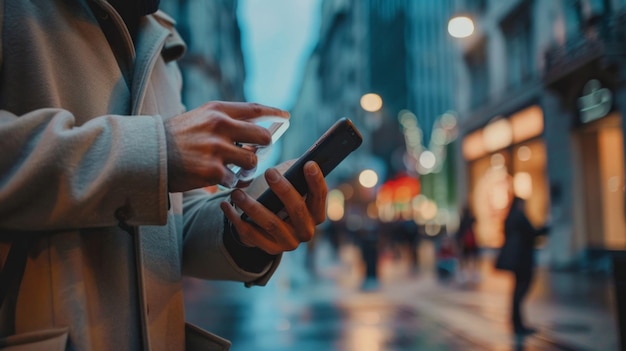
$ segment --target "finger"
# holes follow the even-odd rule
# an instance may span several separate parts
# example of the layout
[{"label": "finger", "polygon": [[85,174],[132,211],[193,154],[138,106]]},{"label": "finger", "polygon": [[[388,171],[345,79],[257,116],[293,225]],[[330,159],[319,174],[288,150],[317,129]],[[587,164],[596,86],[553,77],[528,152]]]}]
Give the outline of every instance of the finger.
[{"label": "finger", "polygon": [[290,115],[288,111],[256,103],[244,102],[233,102],[215,101],[204,104],[207,108],[221,111],[238,120],[248,120],[263,116],[278,116],[288,118]]},{"label": "finger", "polygon": [[268,145],[271,141],[271,134],[266,128],[247,121],[238,120],[220,110],[209,110],[205,112],[206,124],[206,128],[213,131],[222,137],[230,144],[232,144],[236,142],[259,145]]},{"label": "finger", "polygon": [[238,230],[241,237],[246,237],[247,243],[251,243],[269,253],[277,254],[281,252],[294,250],[301,243],[293,236],[293,230],[290,226],[269,210],[240,190],[236,190],[231,193],[231,198],[234,204],[248,215],[248,217],[255,223],[252,224],[242,220],[238,217],[231,220]]},{"label": "finger", "polygon": [[317,163],[310,161],[305,164],[304,173],[308,185],[309,191],[306,197],[306,204],[315,224],[319,224],[325,221],[326,217],[326,202],[328,190],[326,182],[322,173]]},{"label": "finger", "polygon": [[[268,253],[270,253],[272,246],[275,246],[275,242],[270,238],[267,237],[251,224],[241,220],[239,213],[232,205],[225,201],[220,203],[220,207],[230,222],[234,226],[239,238],[239,241],[244,245],[250,247],[257,247]],[[270,250],[267,250],[268,246]]]},{"label": "finger", "polygon": [[226,202],[222,202],[220,206],[225,215],[235,228],[237,232],[239,241],[245,246],[258,248],[270,254],[276,255],[281,253],[287,250],[281,249],[279,244],[272,238],[266,236],[254,225],[241,220],[239,214],[233,206]]},{"label": "finger", "polygon": [[243,121],[232,119],[232,126],[230,130],[229,129],[229,134],[233,141],[243,143],[258,145],[268,145],[271,143],[272,137],[271,133],[265,128],[263,127],[247,121]]},{"label": "finger", "polygon": [[284,205],[289,217],[289,221],[293,226],[297,237],[300,242],[307,242],[311,240],[313,236],[315,224],[310,214],[303,197],[286,178],[281,175],[277,170],[270,168],[265,173],[265,178],[269,186]]},{"label": "finger", "polygon": [[241,147],[235,144],[227,144],[221,152],[222,159],[225,164],[234,164],[247,170],[255,168],[257,166],[258,160],[254,150],[246,147]]},{"label": "finger", "polygon": [[260,227],[242,220],[239,215],[239,214],[232,205],[226,202],[222,202],[220,206],[226,217],[230,221],[237,231],[238,236],[241,243],[246,246],[258,248],[272,255],[277,255],[283,252],[295,250],[300,243],[295,240],[291,240],[290,242],[282,241],[270,235]]}]

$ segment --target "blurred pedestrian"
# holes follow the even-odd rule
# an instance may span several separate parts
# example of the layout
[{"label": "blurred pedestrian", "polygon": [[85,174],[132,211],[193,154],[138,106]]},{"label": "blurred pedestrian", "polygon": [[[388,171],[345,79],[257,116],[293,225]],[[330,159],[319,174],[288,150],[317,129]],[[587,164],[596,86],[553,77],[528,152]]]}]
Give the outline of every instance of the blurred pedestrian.
[{"label": "blurred pedestrian", "polygon": [[[226,167],[230,163],[249,170],[257,165],[255,152],[236,143],[267,145],[272,140],[269,131],[251,121],[264,115],[290,117],[287,111],[245,102],[210,102],[186,112],[180,93],[182,82],[177,62],[186,50],[173,20],[158,10],[159,0],[86,0],[58,1],[0,0],[0,348],[31,350],[227,350],[231,343],[185,322],[182,277],[241,281],[248,285],[264,285],[275,271],[283,252],[293,250],[313,237],[315,226],[325,220],[326,183],[318,166],[313,161],[304,167],[310,191],[305,200],[275,167],[264,172],[265,179],[286,206],[290,219],[284,220],[263,207],[248,190],[236,189],[211,194],[201,188],[217,184],[230,184],[235,175]],[[240,219],[242,210],[258,225]]]},{"label": "blurred pedestrian", "polygon": [[417,223],[412,219],[400,219],[393,224],[392,231],[392,245],[399,256],[402,256],[402,253],[406,252],[409,262],[411,273],[417,273],[419,261],[418,251],[420,240],[419,229]]},{"label": "blurred pedestrian", "polygon": [[472,281],[478,279],[478,253],[479,253],[475,230],[474,229],[475,218],[472,213],[468,205],[465,205],[462,210],[459,228],[456,237],[460,253],[459,262],[459,276],[461,280],[468,280]]},{"label": "blurred pedestrian", "polygon": [[436,242],[436,271],[438,280],[442,282],[449,282],[456,274],[458,266],[458,251],[452,236],[444,232],[445,233],[440,234]]},{"label": "blurred pedestrian", "polygon": [[364,276],[361,285],[361,290],[368,291],[377,289],[379,284],[378,278],[379,270],[379,255],[380,237],[386,235],[381,233],[381,222],[368,220],[361,223],[360,228],[355,229],[354,234],[355,242],[357,243],[360,253],[362,262],[364,266]]},{"label": "blurred pedestrian", "polygon": [[521,310],[522,304],[531,286],[534,270],[534,250],[536,236],[547,234],[547,227],[537,229],[531,224],[524,212],[525,205],[525,201],[519,197],[514,197],[504,224],[505,241],[496,260],[496,268],[502,270],[511,271],[514,275],[514,287],[511,298],[511,322],[514,333],[519,336],[525,336],[534,333],[536,330],[526,325]]}]

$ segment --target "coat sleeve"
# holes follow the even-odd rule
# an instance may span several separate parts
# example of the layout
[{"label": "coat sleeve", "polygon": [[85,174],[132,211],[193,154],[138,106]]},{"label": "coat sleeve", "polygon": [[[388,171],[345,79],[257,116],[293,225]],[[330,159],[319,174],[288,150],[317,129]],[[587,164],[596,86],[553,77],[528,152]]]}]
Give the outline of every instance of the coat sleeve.
[{"label": "coat sleeve", "polygon": [[224,232],[224,216],[219,206],[220,202],[228,199],[230,192],[226,191],[209,196],[202,190],[194,190],[184,194],[183,207],[184,228],[183,251],[183,274],[202,279],[214,279],[240,281],[244,282],[248,285],[265,285],[279,265],[281,255],[278,256],[258,273],[249,272],[241,268],[226,249],[223,238]]},{"label": "coat sleeve", "polygon": [[162,118],[158,116],[123,116],[109,115],[95,118],[77,127],[75,117],[68,111],[60,109],[41,109],[19,116],[0,109],[0,229],[39,230],[55,230],[116,225],[122,219],[129,225],[150,224],[164,224],[167,216],[167,173],[165,135]]}]

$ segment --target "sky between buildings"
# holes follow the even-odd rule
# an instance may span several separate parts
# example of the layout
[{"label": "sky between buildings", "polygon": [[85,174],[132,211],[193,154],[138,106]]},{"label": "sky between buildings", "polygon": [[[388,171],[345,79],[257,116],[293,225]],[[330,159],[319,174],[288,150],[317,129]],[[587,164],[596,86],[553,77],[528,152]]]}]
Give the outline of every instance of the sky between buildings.
[{"label": "sky between buildings", "polygon": [[247,74],[245,85],[245,91],[247,100],[286,109],[290,109],[295,101],[296,95],[299,89],[304,66],[318,40],[320,18],[321,0],[240,0],[238,12],[242,34],[242,45]]}]

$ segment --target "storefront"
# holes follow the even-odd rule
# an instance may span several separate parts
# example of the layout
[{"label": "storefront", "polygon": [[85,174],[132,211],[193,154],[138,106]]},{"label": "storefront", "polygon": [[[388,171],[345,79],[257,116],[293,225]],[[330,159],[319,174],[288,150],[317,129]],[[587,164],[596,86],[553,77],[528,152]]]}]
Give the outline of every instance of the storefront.
[{"label": "storefront", "polygon": [[615,75],[591,65],[583,69],[573,72],[550,84],[542,97],[542,105],[545,115],[544,139],[547,147],[549,184],[551,196],[551,227],[549,240],[551,263],[554,267],[586,267],[602,270],[607,269],[605,254],[610,251],[622,251],[626,249],[626,228],[624,216],[624,147],[622,119],[622,111],[616,97],[620,85],[615,82]]},{"label": "storefront", "polygon": [[612,110],[612,99],[613,93],[607,88],[603,87],[598,80],[588,80],[578,100],[578,112],[574,140],[580,153],[579,162],[575,165],[577,177],[579,196],[582,200],[575,210],[582,215],[578,220],[585,232],[586,247],[590,250],[624,250],[626,246],[626,226],[624,218],[624,146],[621,114],[617,111]]},{"label": "storefront", "polygon": [[531,222],[537,226],[544,225],[549,215],[549,189],[546,173],[546,147],[542,138],[543,128],[543,111],[538,105],[532,105],[508,116],[499,116],[491,120],[486,126],[469,134],[463,139],[462,150],[465,159],[468,163],[468,185],[470,206],[476,217],[476,228],[479,244],[483,247],[496,248],[501,246],[503,238],[502,226],[512,195],[519,196],[527,201],[526,212]]}]

